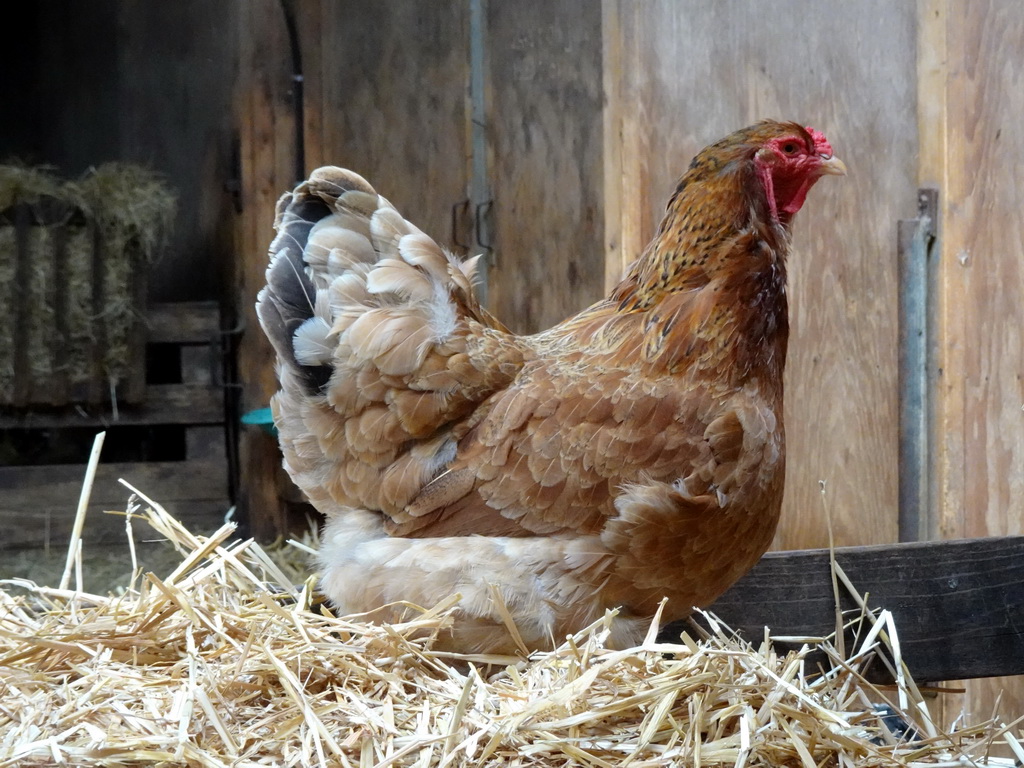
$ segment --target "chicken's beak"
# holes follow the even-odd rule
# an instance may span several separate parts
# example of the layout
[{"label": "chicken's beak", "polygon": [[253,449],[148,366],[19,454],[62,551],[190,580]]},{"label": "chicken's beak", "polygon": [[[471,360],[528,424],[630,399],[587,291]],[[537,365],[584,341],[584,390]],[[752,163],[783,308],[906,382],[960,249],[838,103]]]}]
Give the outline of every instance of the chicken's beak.
[{"label": "chicken's beak", "polygon": [[829,156],[821,155],[822,163],[820,167],[820,173],[823,175],[837,175],[841,176],[847,174],[847,169],[844,163],[839,159],[833,155]]}]

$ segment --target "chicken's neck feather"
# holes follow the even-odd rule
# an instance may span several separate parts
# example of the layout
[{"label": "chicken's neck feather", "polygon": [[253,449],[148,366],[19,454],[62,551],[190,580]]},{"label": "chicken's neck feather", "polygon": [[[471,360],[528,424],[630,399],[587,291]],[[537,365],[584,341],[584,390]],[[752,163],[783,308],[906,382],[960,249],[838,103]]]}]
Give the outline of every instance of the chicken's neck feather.
[{"label": "chicken's neck feather", "polygon": [[[639,343],[632,346],[641,359],[662,372],[696,377],[711,376],[743,379],[752,376],[781,378],[788,338],[788,315],[786,295],[786,257],[789,247],[788,224],[772,217],[764,195],[757,193],[758,183],[749,167],[736,163],[713,168],[709,178],[706,164],[692,169],[677,187],[657,235],[609,297],[583,314],[572,325],[582,331],[580,321],[593,327],[595,341],[627,337],[626,326],[641,334]],[[630,356],[630,344],[616,349],[618,356]]]}]

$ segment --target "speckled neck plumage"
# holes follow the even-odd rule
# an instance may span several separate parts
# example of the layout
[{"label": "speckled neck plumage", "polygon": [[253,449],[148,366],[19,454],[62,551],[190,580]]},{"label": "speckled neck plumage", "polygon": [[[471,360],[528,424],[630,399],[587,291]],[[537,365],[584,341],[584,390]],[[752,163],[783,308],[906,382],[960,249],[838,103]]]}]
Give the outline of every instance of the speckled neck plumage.
[{"label": "speckled neck plumage", "polygon": [[786,292],[786,255],[790,244],[788,222],[774,217],[753,167],[753,147],[744,143],[726,147],[713,146],[697,157],[673,194],[657,235],[610,297],[621,310],[646,312],[644,356],[670,371],[699,375],[701,370],[717,370],[728,360],[737,377],[755,375],[758,368],[771,367],[771,375],[781,371],[785,359],[788,331]]}]

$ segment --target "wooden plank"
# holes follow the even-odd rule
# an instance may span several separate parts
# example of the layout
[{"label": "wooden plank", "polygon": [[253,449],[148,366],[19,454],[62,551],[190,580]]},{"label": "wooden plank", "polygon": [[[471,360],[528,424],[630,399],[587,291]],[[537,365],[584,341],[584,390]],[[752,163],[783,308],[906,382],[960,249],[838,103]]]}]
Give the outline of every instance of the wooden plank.
[{"label": "wooden plank", "polygon": [[[836,549],[836,559],[857,590],[868,597],[869,607],[892,611],[903,656],[917,682],[1024,673],[1024,573],[1024,536]],[[835,629],[834,601],[828,550],[770,553],[709,609],[750,641],[759,642],[767,625],[774,635],[825,637]],[[842,587],[844,608],[857,608]]]},{"label": "wooden plank", "polygon": [[469,175],[469,153],[466,94],[469,76],[468,3],[432,3],[398,2],[384,6],[372,0],[336,0],[323,5],[323,50],[319,52],[322,103],[307,106],[321,111],[323,160],[358,171],[411,221],[445,246],[454,247],[451,236],[451,208],[466,198]]},{"label": "wooden plank", "polygon": [[[236,93],[236,124],[239,130],[243,211],[236,218],[237,245],[235,313],[244,328],[237,351],[237,368],[245,373],[239,398],[242,412],[267,406],[277,387],[274,371],[274,352],[261,329],[255,311],[255,297],[265,283],[268,244],[272,240],[275,205],[281,194],[295,184],[295,130],[293,106],[289,95],[292,74],[287,35],[279,4],[274,0],[254,0],[239,6],[240,81]],[[239,434],[239,478],[238,503],[242,518],[248,521],[255,536],[271,541],[287,529],[287,519],[279,499],[279,487],[275,470],[282,462],[276,442],[257,430],[242,430]]]},{"label": "wooden plank", "polygon": [[[919,128],[926,154],[922,155],[921,176],[939,182],[941,213],[937,280],[939,311],[937,362],[939,370],[935,415],[939,451],[936,492],[941,504],[931,525],[941,537],[1016,535],[1024,532],[1024,522],[1017,505],[1024,488],[1024,350],[1021,337],[1024,315],[1020,298],[1024,285],[1020,254],[1024,233],[1024,192],[1018,170],[1024,163],[1024,136],[1016,127],[1024,107],[1019,49],[1024,30],[1024,5],[987,1],[970,3],[936,2],[923,4],[920,53],[922,64]],[[969,720],[982,721],[1000,696],[1002,712],[1024,711],[1024,678],[969,682],[965,706]]]},{"label": "wooden plank", "polygon": [[520,3],[487,3],[488,91],[487,117],[493,206],[494,261],[489,274],[489,304],[498,318],[518,332],[532,332],[550,327],[604,295],[606,248],[604,229],[605,133],[602,117],[604,94],[602,67],[602,4],[560,0],[529,0]]},{"label": "wooden plank", "polygon": [[220,331],[220,310],[219,303],[215,301],[194,301],[192,302],[171,302],[155,303],[148,308],[146,316],[146,340],[150,343],[167,343],[208,344]]},{"label": "wooden plank", "polygon": [[623,225],[624,168],[623,163],[624,138],[623,134],[624,118],[622,111],[623,33],[621,26],[621,0],[602,0],[602,66],[604,97],[603,119],[604,201],[604,293],[610,292],[621,279],[638,250],[625,247]]},{"label": "wooden plank", "polygon": [[[101,540],[111,531],[123,531],[123,518],[111,523],[109,517],[102,514],[104,510],[124,511],[130,492],[116,480],[122,477],[169,510],[188,512],[191,508],[200,509],[205,516],[215,509],[223,513],[229,505],[227,498],[227,478],[223,463],[199,460],[195,461],[100,464],[90,498],[88,529],[101,533]],[[0,485],[5,491],[0,497],[0,548],[17,548],[66,541],[70,534],[85,469],[83,465],[52,465],[48,466],[0,467]],[[195,514],[189,513],[190,519],[196,520]]]},{"label": "wooden plank", "polygon": [[664,0],[660,2],[622,3],[624,131],[624,172],[637,163],[645,174],[622,195],[625,205],[643,203],[643,242],[652,236],[674,182],[696,150],[740,127],[766,117],[801,120],[824,131],[850,169],[849,177],[821,181],[794,226],[794,252],[789,264],[791,335],[786,381],[787,481],[783,516],[775,546],[786,549],[822,546],[829,542],[818,481],[825,481],[837,542],[849,544],[888,543],[897,538],[897,338],[896,221],[916,213],[915,5],[878,1],[808,5],[798,0],[746,0],[728,3]]},{"label": "wooden plank", "polygon": [[210,385],[180,384],[148,385],[146,401],[139,405],[119,407],[116,418],[108,408],[44,411],[20,411],[0,414],[0,428],[36,429],[70,427],[105,427],[109,426],[219,424],[225,421],[224,393],[221,387]]},{"label": "wooden plank", "polygon": [[325,24],[326,4],[323,0],[306,1],[293,3],[300,43],[303,73],[304,119],[303,131],[306,174],[321,166],[332,164],[331,158],[326,155],[324,142],[325,132],[325,121],[331,119],[333,115],[325,114],[323,93],[324,79],[333,76],[324,66],[324,56],[333,44],[329,36],[330,28]]},{"label": "wooden plank", "polygon": [[[230,178],[232,119],[230,106],[238,65],[237,17],[247,3],[226,2],[209,5],[203,0],[182,0],[172,3],[118,4],[111,31],[103,30],[116,57],[116,69],[108,75],[110,87],[116,94],[115,131],[88,155],[80,151],[84,167],[108,156],[143,163],[163,173],[178,194],[178,209],[167,257],[155,261],[151,268],[150,297],[160,302],[216,297],[220,285],[231,285],[226,263],[230,253],[226,237],[231,229],[230,200],[224,191],[224,181]],[[76,140],[84,122],[87,131],[96,133],[90,108],[80,122],[68,126]],[[268,18],[280,25],[280,8],[275,6]],[[75,11],[79,23],[87,23],[88,11]],[[91,69],[84,61],[79,68]]]},{"label": "wooden plank", "polygon": [[[0,532],[5,537],[0,546],[0,552],[40,548],[52,550],[66,549],[71,533],[78,492],[70,499],[70,508],[36,507],[9,509],[0,504]],[[121,554],[126,543],[125,516],[107,512],[124,512],[129,496],[126,488],[125,497],[106,505],[90,506],[82,539],[86,548],[96,545],[119,545]],[[215,530],[223,521],[231,503],[225,499],[178,500],[159,503],[192,533],[204,534]],[[136,521],[133,525],[136,541],[154,540],[152,531],[145,523]],[[8,577],[20,575],[8,572]]]},{"label": "wooden plank", "polygon": [[[225,497],[226,479],[223,467],[213,462],[188,460],[184,461],[149,462],[101,463],[91,495],[92,502],[107,504],[127,500],[128,492],[116,480],[123,477],[158,502],[203,499],[221,499]],[[85,469],[84,465],[39,465],[35,466],[0,467],[0,484],[5,489],[0,508],[11,509],[17,506],[38,506],[59,507],[66,504],[73,514],[80,490]]]}]

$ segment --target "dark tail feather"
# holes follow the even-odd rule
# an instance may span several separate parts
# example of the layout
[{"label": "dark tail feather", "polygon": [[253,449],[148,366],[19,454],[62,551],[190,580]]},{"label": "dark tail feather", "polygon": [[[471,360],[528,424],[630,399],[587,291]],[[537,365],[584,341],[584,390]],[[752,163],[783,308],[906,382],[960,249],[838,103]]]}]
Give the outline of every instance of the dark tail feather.
[{"label": "dark tail feather", "polygon": [[322,199],[308,195],[302,184],[295,192],[284,195],[278,203],[277,223],[278,233],[270,248],[271,261],[266,273],[267,285],[259,294],[257,302],[258,317],[280,360],[294,369],[305,383],[310,395],[319,392],[326,384],[332,372],[330,366],[307,366],[299,364],[294,355],[293,342],[294,334],[300,326],[313,316],[316,289],[307,273],[303,255],[311,228],[320,220],[331,213],[331,209]]}]

